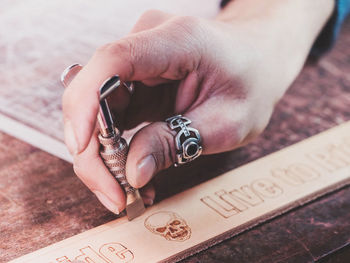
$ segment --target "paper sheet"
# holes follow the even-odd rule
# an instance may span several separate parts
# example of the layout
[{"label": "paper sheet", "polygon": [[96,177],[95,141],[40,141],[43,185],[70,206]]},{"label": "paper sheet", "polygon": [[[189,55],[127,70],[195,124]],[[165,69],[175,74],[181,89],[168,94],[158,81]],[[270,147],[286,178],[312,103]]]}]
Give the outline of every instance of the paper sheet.
[{"label": "paper sheet", "polygon": [[0,129],[11,135],[15,136],[40,148],[68,161],[71,159],[63,143],[63,134],[61,104],[61,97],[63,93],[63,88],[59,81],[61,72],[68,66],[76,62],[85,64],[96,48],[104,44],[115,40],[127,34],[143,12],[150,9],[159,9],[164,11],[181,15],[191,15],[211,18],[217,13],[220,0],[206,0],[204,5],[202,0],[183,0],[132,0],[128,1],[114,0],[95,1],[91,0],[78,0],[74,1],[62,0],[36,0],[20,1],[10,0],[1,2],[0,19],[0,40]]}]

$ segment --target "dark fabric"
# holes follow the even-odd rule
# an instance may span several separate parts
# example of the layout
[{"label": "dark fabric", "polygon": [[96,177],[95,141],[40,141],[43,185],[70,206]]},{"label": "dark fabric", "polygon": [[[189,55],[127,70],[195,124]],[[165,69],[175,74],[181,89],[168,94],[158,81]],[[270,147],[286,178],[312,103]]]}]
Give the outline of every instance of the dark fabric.
[{"label": "dark fabric", "polygon": [[231,0],[222,0],[220,5],[222,8]]},{"label": "dark fabric", "polygon": [[350,12],[350,0],[336,0],[336,5],[333,14],[320,34],[315,42],[310,54],[314,57],[318,57],[330,50],[336,40],[342,25],[344,21]]}]

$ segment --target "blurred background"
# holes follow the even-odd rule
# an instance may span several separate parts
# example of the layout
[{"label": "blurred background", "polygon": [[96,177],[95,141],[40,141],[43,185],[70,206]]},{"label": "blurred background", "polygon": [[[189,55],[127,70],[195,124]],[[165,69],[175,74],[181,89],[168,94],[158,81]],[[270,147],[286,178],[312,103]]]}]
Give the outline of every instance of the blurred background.
[{"label": "blurred background", "polygon": [[[123,1],[119,0],[87,1],[82,0],[70,1],[66,0],[60,1],[29,0],[25,1],[9,0],[11,1],[1,1],[0,20],[1,29],[0,38],[0,129],[32,144],[61,158],[70,161],[70,157],[63,144],[63,132],[61,106],[61,97],[63,93],[63,88],[60,82],[60,75],[65,68],[74,63],[85,64],[99,46],[116,40],[127,34],[144,11],[151,9],[158,9],[172,13],[210,18],[215,16],[219,9],[220,0],[206,0],[204,5],[200,0],[187,1],[183,0],[139,0]],[[19,123],[30,128],[30,136],[25,133]]]},{"label": "blurred background", "polygon": [[[61,104],[62,87],[59,80],[62,70],[73,63],[85,64],[97,47],[126,35],[140,15],[148,9],[159,9],[172,13],[210,18],[215,16],[219,9],[220,0],[105,0],[101,1],[67,0],[2,0],[0,12],[0,217],[0,262],[5,262],[115,219],[115,215],[107,211],[74,174],[69,156],[63,143],[63,134]],[[315,64],[308,64],[277,106],[269,126],[255,141],[244,147],[234,151],[200,158],[188,166],[177,169],[170,169],[159,174],[154,181],[157,192],[157,202],[237,167],[298,142],[313,135],[350,120],[350,19],[344,23],[336,46]],[[187,259],[183,262],[286,262],[346,262],[350,257],[350,187],[345,187],[340,190],[237,236]]]}]

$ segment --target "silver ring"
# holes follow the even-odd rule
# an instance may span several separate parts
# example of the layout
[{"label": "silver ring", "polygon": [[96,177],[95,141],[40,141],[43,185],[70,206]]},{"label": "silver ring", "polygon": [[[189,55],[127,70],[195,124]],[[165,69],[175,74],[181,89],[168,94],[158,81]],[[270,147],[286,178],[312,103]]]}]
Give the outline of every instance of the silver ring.
[{"label": "silver ring", "polygon": [[177,115],[166,119],[168,126],[172,130],[174,130],[178,133],[175,137],[176,155],[176,159],[174,166],[176,167],[183,164],[190,162],[199,157],[202,152],[201,139],[199,132],[195,129],[188,126],[191,122],[189,119],[181,115]]}]

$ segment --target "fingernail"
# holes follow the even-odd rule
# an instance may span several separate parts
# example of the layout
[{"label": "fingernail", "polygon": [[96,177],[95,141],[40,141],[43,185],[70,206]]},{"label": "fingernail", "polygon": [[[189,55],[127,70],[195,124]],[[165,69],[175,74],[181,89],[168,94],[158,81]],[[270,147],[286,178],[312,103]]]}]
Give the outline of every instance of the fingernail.
[{"label": "fingernail", "polygon": [[119,210],[118,206],[115,205],[112,200],[107,197],[107,196],[102,193],[98,191],[94,191],[94,193],[97,197],[100,202],[109,210],[115,214],[119,215],[118,214],[120,213]]},{"label": "fingernail", "polygon": [[139,182],[138,185],[142,186],[146,184],[152,177],[156,170],[156,164],[153,155],[148,155],[138,163],[137,170],[138,170],[137,175],[137,181]]},{"label": "fingernail", "polygon": [[77,154],[78,152],[78,146],[75,134],[72,126],[70,121],[66,119],[64,129],[64,134],[65,142],[68,148],[68,149],[73,156]]}]

